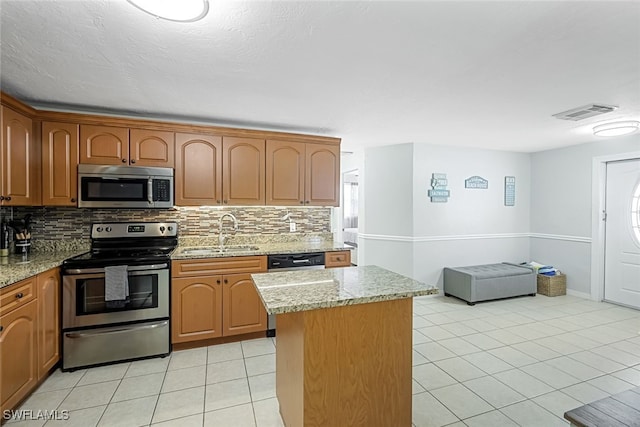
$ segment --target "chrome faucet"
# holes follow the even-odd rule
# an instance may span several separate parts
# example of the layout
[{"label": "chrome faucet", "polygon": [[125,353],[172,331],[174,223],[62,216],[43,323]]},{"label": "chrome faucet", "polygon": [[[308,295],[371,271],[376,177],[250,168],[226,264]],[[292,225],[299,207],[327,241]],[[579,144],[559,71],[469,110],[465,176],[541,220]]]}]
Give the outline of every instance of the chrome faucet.
[{"label": "chrome faucet", "polygon": [[233,221],[233,230],[234,232],[238,230],[238,223],[237,219],[233,214],[229,213],[225,213],[220,217],[219,222],[219,246],[221,250],[224,248],[224,245],[228,236],[223,234],[223,221],[225,217],[229,216]]}]

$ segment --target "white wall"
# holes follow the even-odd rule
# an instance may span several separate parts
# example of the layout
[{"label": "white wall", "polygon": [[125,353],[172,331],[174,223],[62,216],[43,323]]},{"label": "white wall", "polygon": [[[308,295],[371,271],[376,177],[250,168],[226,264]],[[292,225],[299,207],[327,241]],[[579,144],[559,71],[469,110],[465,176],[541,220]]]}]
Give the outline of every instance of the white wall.
[{"label": "white wall", "polygon": [[[613,156],[619,158],[640,153],[640,133],[632,136],[606,140],[532,154],[449,147],[425,144],[405,144],[365,149],[360,185],[361,193],[360,265],[377,264],[427,283],[442,286],[442,268],[446,266],[467,265],[506,261],[519,262],[532,260],[556,266],[567,274],[568,292],[588,297],[596,281],[592,259],[599,249],[592,246],[592,241],[601,242],[593,235],[594,221],[592,213],[598,202],[593,196],[594,160]],[[447,173],[451,197],[447,203],[431,203],[427,196],[432,173]],[[505,176],[516,176],[516,206],[507,208],[503,205]],[[464,180],[475,174],[489,180],[489,190],[464,189]]]},{"label": "white wall", "polygon": [[[504,262],[525,262],[529,260],[528,231],[529,227],[530,171],[529,155],[521,153],[418,144],[414,145],[414,267],[413,278],[442,287],[442,267]],[[446,173],[451,196],[447,203],[432,203],[427,196],[432,173]],[[504,207],[504,176],[516,176],[516,202],[514,207]],[[476,175],[488,180],[488,189],[465,189],[464,180]]]},{"label": "white wall", "polygon": [[[372,148],[365,151],[365,185],[363,213],[365,217],[361,247],[365,254],[360,264],[376,264],[425,282],[442,286],[442,267],[507,261],[520,262],[529,261],[529,191],[530,163],[528,154],[417,144],[398,145]],[[432,173],[447,173],[451,197],[447,203],[431,203],[427,195]],[[504,207],[504,176],[516,176],[516,207]],[[477,174],[489,180],[489,190],[464,189],[464,179]]]},{"label": "white wall", "polygon": [[[360,177],[362,208],[359,213],[359,230],[358,265],[377,265],[407,276],[412,276],[413,251],[411,238],[413,234],[413,175],[412,171],[413,143],[365,149],[364,157],[364,170]],[[362,239],[362,235],[370,237]]]},{"label": "white wall", "polygon": [[605,156],[636,152],[640,151],[640,135],[636,134],[631,136],[605,140],[559,149],[540,152],[531,154],[531,231],[532,235],[530,252],[532,258],[539,262],[552,264],[567,273],[567,287],[569,291],[586,296],[591,293],[592,279],[592,251],[598,249],[591,246],[595,236],[592,231],[594,221],[593,214],[593,205],[599,202],[593,198],[592,178],[594,174],[593,165],[595,159]]}]

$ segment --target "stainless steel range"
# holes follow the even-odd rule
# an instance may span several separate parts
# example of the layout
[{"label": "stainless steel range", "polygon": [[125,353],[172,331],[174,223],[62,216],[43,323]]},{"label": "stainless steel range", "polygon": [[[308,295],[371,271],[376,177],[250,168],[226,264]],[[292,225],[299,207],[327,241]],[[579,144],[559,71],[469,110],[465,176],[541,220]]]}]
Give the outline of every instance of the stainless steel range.
[{"label": "stainless steel range", "polygon": [[167,222],[157,223],[111,223],[93,224],[91,232],[91,251],[63,262],[62,322],[63,326],[62,370],[71,370],[83,367],[155,356],[167,356],[170,352],[170,259],[169,255],[177,244],[177,223]]}]

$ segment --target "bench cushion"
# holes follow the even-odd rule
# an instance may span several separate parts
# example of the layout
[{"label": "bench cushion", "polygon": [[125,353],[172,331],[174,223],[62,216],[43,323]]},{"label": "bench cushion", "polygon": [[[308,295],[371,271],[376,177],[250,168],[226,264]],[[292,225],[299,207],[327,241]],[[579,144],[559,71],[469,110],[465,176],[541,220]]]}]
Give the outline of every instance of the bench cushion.
[{"label": "bench cushion", "polygon": [[501,263],[499,264],[475,265],[476,266],[456,267],[452,268],[452,270],[456,270],[473,276],[477,279],[483,279],[531,274],[531,269],[527,267],[522,267],[510,264]]}]

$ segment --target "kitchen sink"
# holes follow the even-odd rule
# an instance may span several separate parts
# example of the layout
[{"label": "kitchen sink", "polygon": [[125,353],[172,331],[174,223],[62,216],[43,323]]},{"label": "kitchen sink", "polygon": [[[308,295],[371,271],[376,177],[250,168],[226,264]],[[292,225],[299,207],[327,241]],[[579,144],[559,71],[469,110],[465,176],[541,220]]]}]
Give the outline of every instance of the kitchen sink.
[{"label": "kitchen sink", "polygon": [[209,247],[188,247],[180,249],[179,254],[184,255],[191,255],[200,256],[213,255],[223,253],[243,252],[250,251],[254,251],[260,249],[256,246],[246,245],[229,245],[222,248],[213,246]]}]

